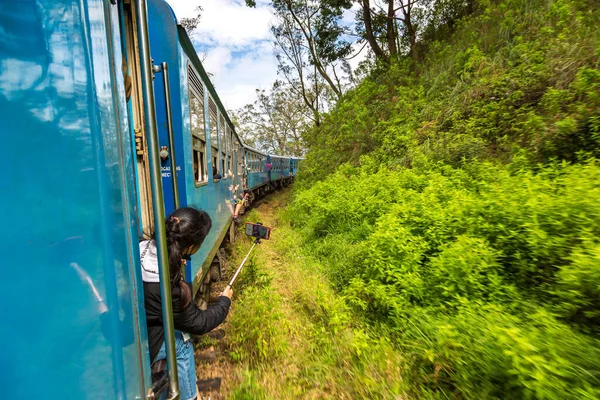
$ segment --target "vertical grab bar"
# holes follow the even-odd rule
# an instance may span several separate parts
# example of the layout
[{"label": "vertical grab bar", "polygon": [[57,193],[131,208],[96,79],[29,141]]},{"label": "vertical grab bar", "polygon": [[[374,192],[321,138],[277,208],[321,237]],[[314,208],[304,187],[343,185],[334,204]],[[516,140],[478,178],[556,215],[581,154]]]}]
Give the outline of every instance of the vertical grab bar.
[{"label": "vertical grab bar", "polygon": [[174,138],[172,118],[170,84],[168,76],[168,64],[164,61],[161,65],[162,68],[165,99],[167,123],[169,143],[171,164],[171,173],[173,185],[174,206],[177,210],[180,206],[177,174],[177,165],[176,160]]},{"label": "vertical grab bar", "polygon": [[165,211],[162,186],[162,180],[158,148],[158,140],[153,82],[152,62],[149,52],[149,44],[146,0],[135,0],[135,9],[137,20],[137,26],[144,107],[150,166],[150,176],[157,245],[163,322],[170,387],[169,400],[180,400],[177,369],[173,316],[167,246],[166,242]]}]

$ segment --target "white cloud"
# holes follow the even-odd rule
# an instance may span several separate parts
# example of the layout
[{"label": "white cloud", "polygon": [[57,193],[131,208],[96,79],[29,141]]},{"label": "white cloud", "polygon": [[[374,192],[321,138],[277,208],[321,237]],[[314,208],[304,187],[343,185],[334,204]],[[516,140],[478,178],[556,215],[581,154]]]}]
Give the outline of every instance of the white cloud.
[{"label": "white cloud", "polygon": [[192,40],[196,43],[201,43],[211,45],[245,46],[250,45],[255,41],[266,40],[270,39],[269,25],[273,17],[270,10],[267,6],[258,4],[256,8],[248,8],[243,0],[238,2],[230,0],[204,0],[200,2],[185,0],[167,0],[173,8],[178,18],[195,16],[195,8],[199,3],[203,9],[200,24],[194,32]]},{"label": "white cloud", "polygon": [[277,77],[277,63],[272,50],[272,39],[269,28],[273,17],[267,1],[259,1],[256,8],[250,8],[245,5],[245,1],[215,0],[192,1],[188,0],[167,0],[173,9],[178,19],[195,16],[195,8],[200,4],[203,9],[200,24],[194,32],[192,40],[201,58],[206,53],[206,58],[203,63],[207,71],[212,74],[212,79],[221,100],[228,109],[238,108],[255,101],[255,88],[269,88]]},{"label": "white cloud", "polygon": [[203,66],[209,71],[221,71],[229,65],[232,61],[232,57],[231,50],[226,47],[219,46],[219,47],[214,48],[207,54],[206,58],[203,62]]},{"label": "white cloud", "polygon": [[236,58],[223,69],[214,70],[213,77],[213,81],[218,93],[224,104],[229,109],[236,109],[253,102],[256,98],[255,89],[266,89],[270,88],[277,77],[277,69],[275,57],[273,57],[271,45],[267,43],[263,43],[255,48],[254,51],[245,53]]}]

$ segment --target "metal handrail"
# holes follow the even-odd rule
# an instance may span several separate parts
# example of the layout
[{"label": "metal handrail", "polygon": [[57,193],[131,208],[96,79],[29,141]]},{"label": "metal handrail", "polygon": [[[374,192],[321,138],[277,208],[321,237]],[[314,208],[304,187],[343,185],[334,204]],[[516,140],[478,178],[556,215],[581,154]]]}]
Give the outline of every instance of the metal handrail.
[{"label": "metal handrail", "polygon": [[162,178],[159,158],[157,129],[153,81],[152,62],[149,52],[149,44],[146,0],[135,0],[135,9],[137,20],[141,76],[147,137],[148,141],[148,152],[150,164],[150,176],[158,258],[163,322],[170,391],[168,400],[179,400],[180,396],[178,381],[174,329],[172,303],[165,222],[165,211],[162,186]]},{"label": "metal handrail", "polygon": [[161,67],[163,75],[163,82],[164,86],[165,100],[167,123],[171,163],[171,173],[173,184],[174,206],[177,210],[180,206],[177,173],[177,165],[176,160],[174,138],[172,116],[171,99],[170,84],[168,76],[168,65],[166,62],[162,62]]}]

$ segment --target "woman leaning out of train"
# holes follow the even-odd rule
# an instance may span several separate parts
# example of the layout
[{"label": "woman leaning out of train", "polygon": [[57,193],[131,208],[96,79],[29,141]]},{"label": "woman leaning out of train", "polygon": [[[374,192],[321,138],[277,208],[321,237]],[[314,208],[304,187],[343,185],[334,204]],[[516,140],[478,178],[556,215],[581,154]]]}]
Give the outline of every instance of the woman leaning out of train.
[{"label": "woman leaning out of train", "polygon": [[[197,252],[212,226],[212,221],[206,212],[190,208],[181,208],[174,211],[166,220],[166,233],[172,297],[178,374],[181,400],[194,399],[198,396],[193,345],[189,334],[199,335],[209,332],[225,320],[231,303],[232,291],[229,285],[217,300],[205,311],[200,310],[193,301],[191,290],[182,277],[182,263],[193,254]],[[159,281],[157,252],[155,240],[146,240],[139,243],[140,250],[146,314],[150,352],[150,358],[154,367],[163,363],[166,357]]]}]

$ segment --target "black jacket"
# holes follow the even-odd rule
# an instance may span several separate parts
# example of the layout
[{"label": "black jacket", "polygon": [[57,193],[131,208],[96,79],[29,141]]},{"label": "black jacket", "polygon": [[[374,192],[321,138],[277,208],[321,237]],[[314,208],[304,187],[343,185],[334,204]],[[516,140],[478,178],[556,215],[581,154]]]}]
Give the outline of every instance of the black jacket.
[{"label": "black jacket", "polygon": [[[231,301],[227,296],[221,296],[205,311],[201,311],[192,300],[184,310],[181,306],[181,293],[179,288],[173,288],[172,292],[173,304],[173,316],[175,329],[183,332],[200,335],[210,331],[222,323],[225,319],[228,313]],[[160,290],[159,283],[144,282],[144,293],[149,345],[150,349],[150,359],[152,363],[157,355],[164,340],[164,336]]]}]

